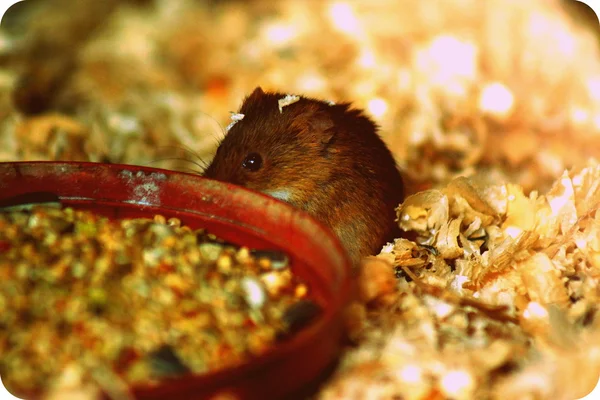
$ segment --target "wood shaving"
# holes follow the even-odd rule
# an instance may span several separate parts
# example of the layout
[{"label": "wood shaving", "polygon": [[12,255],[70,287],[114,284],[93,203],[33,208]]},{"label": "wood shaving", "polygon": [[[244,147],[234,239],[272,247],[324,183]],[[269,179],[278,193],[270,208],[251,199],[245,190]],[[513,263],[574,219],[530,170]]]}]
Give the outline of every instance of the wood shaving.
[{"label": "wood shaving", "polygon": [[434,10],[428,2],[355,0],[341,4],[293,1],[201,2],[178,0],[144,2],[50,0],[36,3],[35,12],[21,14],[17,30],[4,20],[2,38],[12,45],[1,48],[6,62],[0,80],[0,160],[87,160],[149,165],[198,172],[200,160],[210,160],[233,106],[256,87],[315,97],[345,99],[368,111],[373,98],[382,100],[388,108],[376,117],[381,134],[403,170],[409,195],[398,211],[398,224],[405,232],[365,266],[359,286],[363,301],[351,306],[347,323],[353,346],[347,349],[335,374],[321,387],[315,398],[492,399],[518,398],[571,399],[584,396],[598,377],[600,340],[598,313],[600,277],[600,144],[600,102],[596,92],[600,66],[596,17],[589,23],[566,5],[580,2],[556,0],[446,0]]},{"label": "wood shaving", "polygon": [[[597,303],[600,299],[596,290],[586,291],[582,287],[596,287],[600,282],[599,256],[600,194],[594,181],[600,172],[600,163],[591,159],[585,165],[565,172],[545,195],[525,195],[521,187],[505,183],[481,187],[477,179],[459,178],[441,189],[433,189],[410,196],[398,209],[398,221],[404,230],[415,235],[415,240],[397,239],[392,247],[387,247],[376,257],[391,263],[390,270],[400,271],[395,293],[390,293],[387,284],[380,286],[380,293],[388,298],[385,303],[373,303],[374,289],[363,283],[364,298],[372,308],[361,332],[360,348],[346,353],[344,366],[320,396],[327,399],[339,396],[359,398],[350,392],[357,384],[362,366],[370,365],[388,350],[395,354],[379,359],[369,387],[387,386],[386,393],[410,397],[413,389],[418,395],[440,393],[447,397],[468,399],[479,398],[499,399],[532,396],[543,398],[575,398],[585,395],[597,383],[600,366],[600,320],[596,316]],[[504,193],[505,207],[493,207],[501,198],[498,193]],[[365,262],[362,267],[373,274],[373,261]],[[385,271],[380,271],[370,282],[381,281]],[[586,374],[577,375],[581,365],[586,365]],[[406,370],[420,372],[407,379]],[[449,383],[459,380],[463,383],[457,386]]]},{"label": "wood shaving", "polygon": [[278,100],[278,105],[280,113],[282,113],[284,107],[288,106],[297,102],[300,100],[300,97],[296,95],[291,95],[287,94],[284,98]]},{"label": "wood shaving", "polygon": [[231,113],[231,120],[230,124],[225,128],[226,132],[227,132],[238,122],[242,120],[245,116],[244,114],[238,113]]}]

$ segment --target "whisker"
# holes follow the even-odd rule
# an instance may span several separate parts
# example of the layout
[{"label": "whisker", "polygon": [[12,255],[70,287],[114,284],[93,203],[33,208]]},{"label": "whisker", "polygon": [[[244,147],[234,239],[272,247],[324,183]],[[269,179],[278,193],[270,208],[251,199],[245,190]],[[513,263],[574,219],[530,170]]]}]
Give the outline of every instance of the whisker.
[{"label": "whisker", "polygon": [[201,165],[195,161],[184,158],[176,157],[164,157],[166,158],[162,158],[154,160],[150,162],[145,166],[153,166],[150,164],[155,164],[159,162],[166,161],[174,161],[174,160],[187,162],[192,164],[196,166],[201,170],[195,172],[199,173],[203,173],[203,172],[206,168],[206,166]]},{"label": "whisker", "polygon": [[177,171],[190,173],[196,175],[203,175],[203,172],[202,172],[188,168],[182,167],[181,168],[177,168]]},{"label": "whisker", "polygon": [[190,148],[190,147],[183,144],[179,144],[181,145],[163,145],[158,147],[159,149],[162,148],[168,148],[173,149],[180,150],[196,158],[201,159],[197,153]]},{"label": "whisker", "polygon": [[226,133],[225,128],[220,124],[218,120],[209,114],[201,111],[198,111],[199,114],[202,114],[206,116],[215,122],[215,123],[220,129],[221,136],[224,137]]},{"label": "whisker", "polygon": [[184,144],[181,144],[187,151],[193,155],[206,169],[208,167],[208,163],[198,155],[200,154],[197,153],[192,149],[188,146]]},{"label": "whisker", "polygon": [[183,151],[190,155],[194,160],[194,157],[197,161],[201,163],[204,169],[208,167],[208,163],[204,160],[192,149],[188,146],[182,143],[179,144],[181,145],[167,145],[159,146],[159,148],[172,148]]}]

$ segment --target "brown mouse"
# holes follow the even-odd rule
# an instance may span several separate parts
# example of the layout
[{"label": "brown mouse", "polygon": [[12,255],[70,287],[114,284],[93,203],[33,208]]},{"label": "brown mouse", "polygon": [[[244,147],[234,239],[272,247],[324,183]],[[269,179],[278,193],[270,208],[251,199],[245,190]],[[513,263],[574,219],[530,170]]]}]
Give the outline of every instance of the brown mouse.
[{"label": "brown mouse", "polygon": [[218,148],[215,157],[204,173],[206,177],[241,185],[270,195],[304,210],[334,231],[356,265],[362,257],[378,253],[386,242],[400,236],[394,209],[403,201],[404,192],[402,178],[392,155],[378,134],[376,124],[359,110],[350,108],[350,104],[335,104],[304,97],[267,92],[258,87],[244,101],[239,112],[232,117],[234,121]]}]

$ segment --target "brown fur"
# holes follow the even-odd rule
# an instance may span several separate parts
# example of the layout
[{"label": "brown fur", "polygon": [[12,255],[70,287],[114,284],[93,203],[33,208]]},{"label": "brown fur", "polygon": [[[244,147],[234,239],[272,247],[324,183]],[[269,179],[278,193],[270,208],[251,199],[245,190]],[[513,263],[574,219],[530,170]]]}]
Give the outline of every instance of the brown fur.
[{"label": "brown fur", "polygon": [[[347,250],[354,263],[358,263],[362,257],[379,252],[381,246],[398,234],[394,208],[403,200],[403,184],[401,176],[391,153],[377,133],[377,126],[359,110],[351,109],[349,104],[330,105],[326,102],[302,97],[299,101],[283,108],[283,113],[279,112],[278,101],[286,95],[279,93],[265,93],[258,87],[244,102],[239,112],[245,115],[244,119],[236,123],[223,139],[212,162],[205,172],[206,177],[237,184],[259,191],[286,190],[291,193],[288,203],[306,211],[333,230]],[[262,155],[263,164],[260,170],[252,172],[242,167],[243,159],[252,151]]]}]

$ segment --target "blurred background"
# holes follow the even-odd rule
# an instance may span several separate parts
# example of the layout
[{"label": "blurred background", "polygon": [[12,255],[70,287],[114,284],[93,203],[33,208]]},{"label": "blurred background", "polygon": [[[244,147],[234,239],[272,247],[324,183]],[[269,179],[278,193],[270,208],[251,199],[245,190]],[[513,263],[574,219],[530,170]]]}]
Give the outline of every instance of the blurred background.
[{"label": "blurred background", "polygon": [[1,22],[0,43],[0,160],[81,160],[137,164],[200,172],[199,159],[209,161],[229,121],[229,115],[255,87],[339,101],[350,101],[364,109],[379,123],[383,135],[405,173],[412,191],[440,185],[459,175],[483,174],[487,179],[506,180],[522,185],[526,191],[546,189],[563,170],[600,154],[600,69],[598,19],[588,7],[574,0],[429,0],[349,0],[329,1],[307,0],[256,1],[226,0],[27,0],[12,7]]}]

